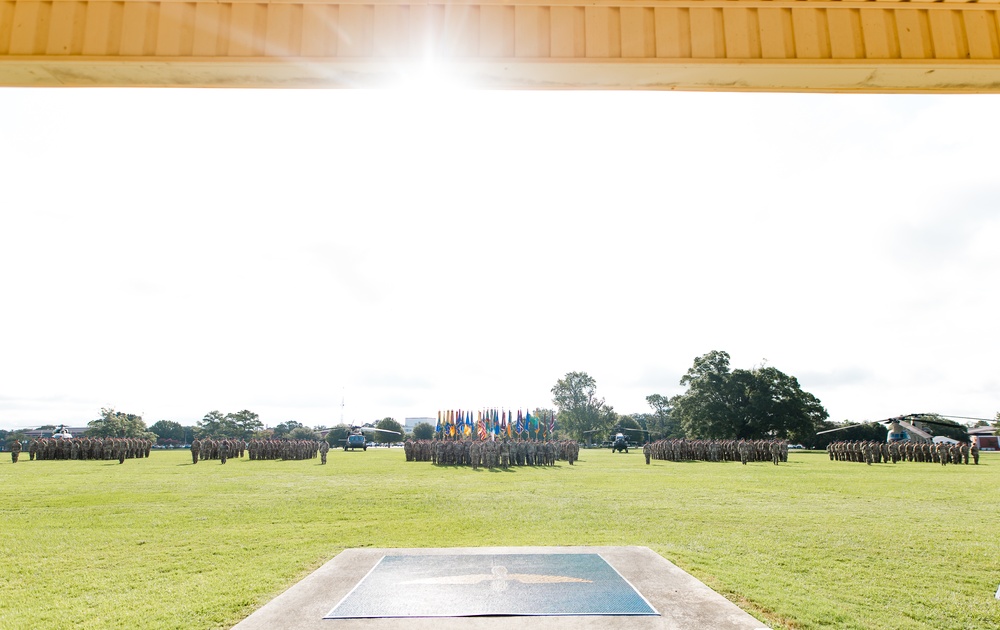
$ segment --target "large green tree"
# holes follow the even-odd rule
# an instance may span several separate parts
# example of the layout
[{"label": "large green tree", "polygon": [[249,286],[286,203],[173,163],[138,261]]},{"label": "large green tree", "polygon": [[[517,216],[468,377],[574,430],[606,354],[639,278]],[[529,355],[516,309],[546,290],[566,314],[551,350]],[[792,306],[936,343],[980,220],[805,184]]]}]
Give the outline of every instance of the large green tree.
[{"label": "large green tree", "polygon": [[609,430],[614,423],[613,410],[601,399],[596,396],[596,380],[585,372],[569,372],[551,388],[553,404],[558,408],[557,424],[560,432],[577,439],[581,439],[595,431],[599,432]]},{"label": "large green tree", "polygon": [[228,437],[232,429],[230,423],[225,414],[218,410],[214,410],[207,413],[197,424],[196,432],[199,437],[216,437],[214,438]]},{"label": "large green tree", "polygon": [[783,438],[800,441],[814,434],[818,426],[829,416],[817,397],[800,389],[797,379],[769,366],[750,369],[730,370],[728,352],[713,351],[697,358],[679,384],[688,386],[688,391],[669,400],[686,434],[690,437],[717,439],[755,439],[767,437]]},{"label": "large green tree", "polygon": [[289,438],[291,433],[298,428],[305,428],[305,425],[297,421],[290,420],[285,422],[280,423],[273,428],[273,437],[276,439]]},{"label": "large green tree", "polygon": [[232,432],[230,437],[236,437],[247,441],[257,432],[263,429],[264,425],[260,420],[258,414],[248,410],[242,410],[235,413],[230,413],[226,415],[226,419]]},{"label": "large green tree", "polygon": [[156,439],[155,434],[149,432],[144,421],[140,415],[121,412],[109,407],[101,409],[100,417],[88,423],[89,428],[85,434],[91,437],[124,437],[148,439]]},{"label": "large green tree", "polygon": [[[383,430],[382,431],[372,432],[372,440],[381,443],[395,443],[403,440],[404,430],[401,424],[391,417],[386,417],[375,423],[375,428]],[[386,432],[391,431],[395,433]]]},{"label": "large green tree", "polygon": [[185,428],[179,423],[174,421],[164,420],[159,420],[148,429],[157,436],[157,443],[162,444],[170,442],[183,443],[185,435]]},{"label": "large green tree", "polygon": [[294,440],[314,440],[318,439],[318,435],[315,430],[305,426],[300,426],[295,428],[287,434],[287,438]]},{"label": "large green tree", "polygon": [[426,422],[422,422],[414,426],[412,433],[413,439],[422,440],[429,440],[434,438],[434,426]]},{"label": "large green tree", "polygon": [[647,419],[647,426],[652,440],[677,438],[685,437],[683,427],[673,413],[673,407],[668,397],[658,394],[653,394],[645,397],[647,402],[653,410],[653,414],[643,414]]}]

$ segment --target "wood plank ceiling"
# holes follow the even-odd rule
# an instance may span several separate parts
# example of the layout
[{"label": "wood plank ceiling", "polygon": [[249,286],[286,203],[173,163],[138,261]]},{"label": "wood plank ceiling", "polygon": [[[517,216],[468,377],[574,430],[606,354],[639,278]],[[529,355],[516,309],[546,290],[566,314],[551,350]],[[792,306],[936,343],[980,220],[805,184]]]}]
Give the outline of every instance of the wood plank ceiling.
[{"label": "wood plank ceiling", "polygon": [[659,89],[911,92],[1000,92],[1000,0],[969,2],[758,0],[463,0],[352,0],[192,1],[0,0],[0,86],[141,86],[364,87],[390,86],[430,68],[458,83],[477,87],[564,89]]}]

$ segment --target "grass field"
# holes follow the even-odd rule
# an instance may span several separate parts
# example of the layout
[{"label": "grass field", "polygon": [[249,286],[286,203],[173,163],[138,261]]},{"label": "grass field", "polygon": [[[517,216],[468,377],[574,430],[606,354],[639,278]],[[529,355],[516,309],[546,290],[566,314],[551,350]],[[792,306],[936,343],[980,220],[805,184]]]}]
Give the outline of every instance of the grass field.
[{"label": "grass field", "polygon": [[1000,628],[1000,601],[993,599],[1000,579],[997,540],[1000,455],[986,454],[978,467],[906,463],[869,466],[829,461],[824,453],[793,452],[787,465],[655,462],[647,467],[641,455],[584,450],[578,465],[490,472],[405,462],[402,449],[371,449],[366,452],[331,451],[327,467],[315,461],[204,462],[192,467],[187,451],[154,452],[149,459],[118,462],[28,462],[26,452],[15,466],[4,452],[0,473],[5,498],[0,515],[0,628],[222,628],[230,626],[346,548],[523,545],[647,545],[774,628],[959,629]]}]

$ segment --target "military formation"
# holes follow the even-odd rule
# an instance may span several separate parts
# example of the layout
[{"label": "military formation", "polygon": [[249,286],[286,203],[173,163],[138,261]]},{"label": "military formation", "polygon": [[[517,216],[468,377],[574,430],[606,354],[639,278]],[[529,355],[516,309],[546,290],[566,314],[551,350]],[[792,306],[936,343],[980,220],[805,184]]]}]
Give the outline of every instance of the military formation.
[{"label": "military formation", "polygon": [[301,460],[317,458],[322,444],[327,443],[316,440],[281,440],[271,439],[269,440],[250,440],[248,447],[250,460]]},{"label": "military formation", "polygon": [[710,440],[688,439],[670,439],[657,441],[646,445],[643,453],[647,455],[647,463],[652,459],[671,461],[708,461],[712,462],[731,461],[738,461],[744,464],[751,462],[770,462],[776,465],[782,462],[787,462],[788,452],[788,443],[784,440]]},{"label": "military formation", "polygon": [[911,441],[901,442],[841,441],[829,444],[827,450],[831,461],[844,461],[869,464],[908,462],[932,463],[944,466],[948,464],[970,464],[970,456],[974,464],[979,465],[979,448],[974,444],[960,443],[956,444],[917,442]]},{"label": "military formation", "polygon": [[404,443],[404,452],[406,461],[426,461],[436,465],[471,466],[475,471],[480,468],[505,470],[515,466],[554,466],[557,460],[565,460],[572,466],[579,456],[579,444],[571,440],[529,440],[504,438],[491,440],[466,439],[458,440],[417,440],[407,439]]},{"label": "military formation", "polygon": [[191,446],[192,463],[197,464],[199,460],[219,460],[222,465],[230,458],[242,458],[246,453],[250,460],[305,460],[322,456],[322,463],[326,464],[326,454],[329,450],[329,444],[316,440],[255,439],[245,442],[240,439],[231,438],[218,440],[207,438],[193,440]]},{"label": "military formation", "polygon": [[117,460],[123,464],[125,459],[148,458],[152,444],[150,440],[135,438],[97,438],[84,437],[80,438],[44,438],[34,439],[29,442],[28,451],[30,460]]}]

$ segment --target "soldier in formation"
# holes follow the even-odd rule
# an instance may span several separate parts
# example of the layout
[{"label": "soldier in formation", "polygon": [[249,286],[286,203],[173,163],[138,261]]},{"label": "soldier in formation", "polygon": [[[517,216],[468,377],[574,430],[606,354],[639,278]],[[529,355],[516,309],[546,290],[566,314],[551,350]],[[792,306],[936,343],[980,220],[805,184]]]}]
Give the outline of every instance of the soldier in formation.
[{"label": "soldier in formation", "polygon": [[116,459],[123,464],[125,459],[148,458],[152,444],[150,440],[135,438],[116,438],[83,437],[79,438],[40,438],[29,443],[29,453],[34,452],[33,459],[42,460],[111,460]]},{"label": "soldier in formation", "polygon": [[579,457],[579,445],[573,440],[530,440],[505,438],[482,440],[467,438],[459,440],[407,440],[404,444],[404,453],[408,450],[407,461],[428,461],[438,465],[471,466],[475,471],[480,467],[491,469],[498,468],[506,470],[514,466],[554,466],[557,460],[566,460],[572,465]]},{"label": "soldier in formation", "polygon": [[[230,458],[242,458],[247,444],[243,440],[236,438],[226,438],[222,439],[202,438],[197,451],[198,460],[218,460],[223,464]],[[193,462],[195,457],[195,453],[193,450],[192,455]],[[192,443],[192,449],[194,449],[194,440]]]},{"label": "soldier in formation", "polygon": [[305,460],[319,457],[322,444],[326,444],[327,452],[329,451],[329,444],[324,441],[316,440],[264,439],[256,439],[249,442],[247,449],[251,461],[262,460]]},{"label": "soldier in formation", "polygon": [[786,440],[710,440],[688,439],[667,439],[654,442],[649,445],[651,459],[670,461],[708,461],[712,462],[729,461],[739,461],[746,466],[749,462],[768,461],[776,465],[782,462],[787,462],[788,444]]},{"label": "soldier in formation", "polygon": [[848,461],[870,465],[881,463],[897,463],[901,461],[939,464],[943,466],[950,464],[968,464],[970,453],[977,464],[978,462],[978,450],[966,443],[948,444],[943,442],[938,444],[911,441],[901,442],[853,441],[838,441],[828,445],[827,450],[831,461]]}]

